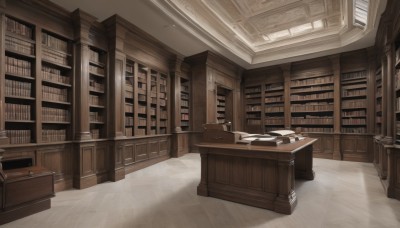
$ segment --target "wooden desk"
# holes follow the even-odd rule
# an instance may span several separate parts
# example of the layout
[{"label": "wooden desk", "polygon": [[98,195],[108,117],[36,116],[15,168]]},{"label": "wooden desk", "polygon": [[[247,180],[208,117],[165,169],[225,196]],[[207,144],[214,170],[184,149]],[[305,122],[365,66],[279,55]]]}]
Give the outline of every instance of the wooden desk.
[{"label": "wooden desk", "polygon": [[202,143],[196,145],[199,147],[201,156],[201,180],[198,186],[197,191],[198,195],[205,196],[209,196],[267,209],[286,214],[291,214],[297,203],[295,191],[295,177],[302,178],[310,180],[314,180],[314,172],[312,169],[312,144],[318,139],[308,138],[289,144],[282,144],[278,146],[256,146],[235,144]]}]

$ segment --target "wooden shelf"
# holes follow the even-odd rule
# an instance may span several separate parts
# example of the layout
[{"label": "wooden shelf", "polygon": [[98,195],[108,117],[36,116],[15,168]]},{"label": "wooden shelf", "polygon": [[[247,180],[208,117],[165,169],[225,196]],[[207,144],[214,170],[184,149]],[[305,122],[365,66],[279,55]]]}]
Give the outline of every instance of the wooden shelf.
[{"label": "wooden shelf", "polygon": [[[104,68],[105,67],[105,63],[104,65],[103,63],[91,60],[89,60],[89,64],[97,66],[101,68]],[[129,73],[133,74],[133,72],[126,72]]]},{"label": "wooden shelf", "polygon": [[68,70],[71,70],[72,68],[71,66],[62,64],[49,60],[42,58],[42,62],[44,62],[45,63],[53,66],[56,67]]},{"label": "wooden shelf", "polygon": [[56,124],[67,125],[71,124],[71,122],[67,122],[53,121],[42,121],[43,124]]},{"label": "wooden shelf", "polygon": [[33,120],[5,120],[5,122],[12,123],[35,123],[35,121]]},{"label": "wooden shelf", "polygon": [[71,105],[71,103],[69,102],[58,101],[46,100],[42,100],[42,102],[49,103],[57,104],[66,105]]},{"label": "wooden shelf", "polygon": [[42,80],[43,83],[47,83],[48,84],[61,86],[66,87],[72,87],[72,85],[58,82],[53,81],[49,80]]},{"label": "wooden shelf", "polygon": [[31,101],[36,100],[35,98],[31,97],[27,97],[13,96],[6,95],[5,98],[8,99],[6,98],[13,99],[25,100],[29,100]]},{"label": "wooden shelf", "polygon": [[34,77],[22,76],[20,75],[7,72],[5,72],[5,76],[11,77],[16,79],[20,79],[28,81],[35,81],[35,78]]},{"label": "wooden shelf", "polygon": [[33,60],[37,57],[33,55],[20,52],[19,52],[15,50],[10,49],[6,49],[5,51],[7,56],[19,57],[23,57],[21,58],[25,59]]},{"label": "wooden shelf", "polygon": [[90,71],[89,70],[89,74],[97,77],[103,78],[106,76],[104,74],[100,74],[96,72]]}]

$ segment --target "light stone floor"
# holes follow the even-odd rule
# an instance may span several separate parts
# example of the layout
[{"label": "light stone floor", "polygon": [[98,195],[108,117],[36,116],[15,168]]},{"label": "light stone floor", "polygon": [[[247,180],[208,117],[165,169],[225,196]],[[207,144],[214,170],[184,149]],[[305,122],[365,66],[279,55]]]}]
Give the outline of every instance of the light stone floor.
[{"label": "light stone floor", "polygon": [[322,227],[326,228],[367,227],[382,228],[387,227],[400,228],[400,201],[389,199],[385,195],[375,169],[372,164],[318,159],[314,159],[314,168],[317,178],[313,181],[296,181],[296,191],[298,199],[298,204],[292,215],[283,215],[271,211],[208,197],[196,196],[196,188],[200,178],[200,158],[198,154],[189,154],[177,159],[174,158],[127,175],[125,179],[117,182],[108,182],[83,190],[70,190],[57,193],[50,209],[4,225],[4,227],[44,228],[49,227],[62,228],[83,227],[87,228],[142,227],[181,227],[186,228],[197,227],[214,228],[227,227],[231,228],[244,227],[315,228]]}]

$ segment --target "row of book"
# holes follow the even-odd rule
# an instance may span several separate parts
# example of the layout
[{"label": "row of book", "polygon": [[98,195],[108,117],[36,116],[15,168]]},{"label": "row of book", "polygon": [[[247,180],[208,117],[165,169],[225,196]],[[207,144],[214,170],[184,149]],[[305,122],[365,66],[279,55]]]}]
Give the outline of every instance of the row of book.
[{"label": "row of book", "polygon": [[359,71],[359,72],[343,73],[341,76],[341,80],[345,80],[360,79],[366,78],[367,74],[367,71]]},{"label": "row of book", "polygon": [[125,130],[125,135],[129,137],[132,136],[133,136],[133,128],[131,127],[126,127]]},{"label": "row of book", "polygon": [[400,89],[400,69],[396,69],[395,76],[395,87],[397,89],[395,90]]},{"label": "row of book", "polygon": [[147,112],[147,107],[142,105],[139,105],[138,108],[138,113],[141,114],[146,114]]},{"label": "row of book", "polygon": [[400,133],[400,121],[396,121],[396,132],[399,133]]},{"label": "row of book", "polygon": [[164,75],[164,78],[162,75],[160,78],[160,85],[165,87],[165,89],[167,84],[167,80]]},{"label": "row of book", "polygon": [[128,113],[133,113],[134,111],[134,106],[132,104],[126,103],[125,104],[125,112]]},{"label": "row of book", "polygon": [[147,96],[143,94],[138,94],[138,101],[145,102],[147,101]]},{"label": "row of book", "polygon": [[91,49],[89,51],[89,57],[90,61],[96,62],[100,62],[100,56],[99,52],[95,51]]},{"label": "row of book", "polygon": [[217,118],[222,118],[220,117],[224,118],[225,117],[225,113],[217,113]]},{"label": "row of book", "polygon": [[377,98],[382,97],[382,87],[377,87],[376,90],[376,96]]},{"label": "row of book", "polygon": [[161,110],[160,119],[168,119],[168,114],[166,110]]},{"label": "row of book", "polygon": [[399,111],[400,111],[400,97],[397,97],[396,100],[396,109],[394,110]]},{"label": "row of book", "polygon": [[156,119],[151,119],[150,124],[151,127],[156,127],[157,123]]},{"label": "row of book", "polygon": [[305,100],[320,99],[333,99],[333,92],[327,92],[323,93],[312,94],[300,95],[291,95],[291,101],[301,101]]},{"label": "row of book", "polygon": [[68,42],[65,41],[61,39],[55,37],[47,33],[43,32],[42,35],[42,44],[47,47],[61,51],[67,53],[68,51]]},{"label": "row of book", "polygon": [[[103,104],[103,99],[101,99],[101,97],[94,95],[90,94],[89,99],[89,104],[93,105],[102,106]],[[134,107],[132,106],[131,106],[132,108]]]},{"label": "row of book", "polygon": [[185,92],[188,93],[189,91],[189,86],[187,85],[181,85],[181,92]]},{"label": "row of book", "polygon": [[92,128],[94,129],[90,129],[90,134],[91,132],[92,139],[99,139],[100,137],[100,129],[98,129]]},{"label": "row of book", "polygon": [[138,136],[141,136],[146,135],[146,128],[138,128],[136,131]]},{"label": "row of book", "polygon": [[284,117],[267,117],[269,118],[265,118],[264,123],[268,125],[284,125]]},{"label": "row of book", "polygon": [[55,108],[47,107],[42,107],[42,117],[43,121],[58,122],[69,122],[70,120],[70,114],[69,110]]},{"label": "row of book", "polygon": [[366,127],[349,127],[351,128],[344,127],[346,128],[342,127],[341,132],[344,133],[366,133]]},{"label": "row of book", "polygon": [[71,82],[70,77],[62,75],[61,72],[61,70],[55,68],[44,66],[42,66],[42,74],[43,80],[47,80],[60,83],[67,84],[71,84]]},{"label": "row of book", "polygon": [[181,122],[181,127],[189,127],[189,122],[187,121],[188,122],[185,121],[183,122]]},{"label": "row of book", "polygon": [[366,123],[366,119],[364,118],[353,118],[349,119],[342,119],[342,124],[345,125],[365,125]]},{"label": "row of book", "polygon": [[181,99],[189,100],[187,99],[189,99],[189,95],[187,94],[181,94]]},{"label": "row of book", "polygon": [[64,53],[58,52],[54,50],[50,49],[43,49],[43,53],[42,58],[45,60],[63,65],[69,65],[68,59],[68,55]]},{"label": "row of book", "polygon": [[125,90],[125,98],[133,99],[134,98],[134,94],[133,91],[131,91]]},{"label": "row of book", "polygon": [[189,120],[189,115],[187,114],[181,114],[181,120]]},{"label": "row of book", "polygon": [[261,106],[259,105],[246,105],[246,111],[261,111]]},{"label": "row of book", "polygon": [[142,75],[142,76],[137,77],[138,83],[140,83],[145,86],[146,84],[147,86],[147,80],[146,75]]},{"label": "row of book", "polygon": [[138,121],[138,126],[142,126],[142,127],[147,125],[147,119],[145,118],[140,118],[139,116]]},{"label": "row of book", "polygon": [[265,112],[268,113],[280,112],[284,112],[284,106],[267,106],[269,107],[265,107]]},{"label": "row of book", "polygon": [[167,121],[160,121],[160,128],[166,128],[167,126]]},{"label": "row of book", "polygon": [[318,125],[319,124],[328,125],[332,125],[333,123],[333,117],[317,116],[310,116],[308,115],[304,117],[292,117],[292,124],[314,124]]},{"label": "row of book", "polygon": [[283,96],[278,96],[280,97],[271,97],[265,98],[265,103],[279,102],[283,102],[284,100]]},{"label": "row of book", "polygon": [[181,113],[187,113],[188,114],[189,113],[189,109],[187,108],[181,108]]},{"label": "row of book", "polygon": [[342,108],[352,109],[353,108],[366,108],[367,104],[366,99],[358,99],[356,100],[346,100],[342,101]]},{"label": "row of book", "polygon": [[126,72],[130,74],[133,74],[134,72],[134,66],[130,64],[127,64],[126,67]]},{"label": "row of book", "polygon": [[26,144],[31,143],[31,130],[6,130],[6,134],[10,141],[10,144]]},{"label": "row of book", "polygon": [[5,39],[5,47],[7,50],[11,50],[17,52],[29,55],[34,55],[34,44],[20,39],[8,36],[6,36]]},{"label": "row of book", "polygon": [[346,97],[359,96],[366,96],[366,89],[356,89],[354,90],[342,90],[342,97]]},{"label": "row of book", "polygon": [[254,93],[252,94],[246,94],[245,97],[246,99],[251,98],[261,98],[261,93]]},{"label": "row of book", "polygon": [[217,105],[220,106],[225,106],[225,101],[223,101],[217,100]]},{"label": "row of book", "polygon": [[257,86],[259,87],[255,87],[247,88],[245,90],[246,95],[248,93],[256,93],[261,92],[261,87]]},{"label": "row of book", "polygon": [[89,65],[89,72],[91,72],[95,74],[104,75],[105,73],[104,69],[97,66]]},{"label": "row of book", "polygon": [[159,102],[159,104],[161,107],[166,106],[166,100],[162,99],[160,99]]},{"label": "row of book", "polygon": [[265,97],[269,97],[282,96],[283,98],[283,91],[279,91],[267,92],[266,90]]},{"label": "row of book", "polygon": [[225,112],[225,107],[217,107],[217,112]]},{"label": "row of book", "polygon": [[146,95],[147,89],[144,85],[144,87],[139,87],[138,85],[138,94],[141,94]]},{"label": "row of book", "polygon": [[266,87],[266,91],[276,90],[280,90],[284,88],[282,83],[276,83],[272,84],[267,84]]},{"label": "row of book", "polygon": [[376,108],[376,112],[381,112],[382,110],[382,104],[381,103],[377,103]]},{"label": "row of book", "polygon": [[93,122],[102,122],[104,121],[103,116],[100,112],[90,112],[89,115],[90,121]]},{"label": "row of book", "polygon": [[353,116],[357,117],[361,116],[362,117],[366,116],[366,110],[354,110],[350,111],[342,111],[342,117],[355,117]]},{"label": "row of book", "polygon": [[50,129],[43,129],[42,132],[42,141],[45,142],[65,141],[67,140],[67,130],[65,129],[56,129],[58,130]]},{"label": "row of book", "polygon": [[328,112],[333,111],[333,103],[329,102],[308,102],[310,103],[300,104],[292,104],[291,107],[291,111],[294,112],[314,112],[318,111],[323,112]]},{"label": "row of book", "polygon": [[219,95],[217,95],[217,100],[221,101],[225,101],[225,96]]},{"label": "row of book", "polygon": [[103,83],[100,83],[95,80],[96,79],[90,78],[89,85],[91,90],[100,91],[102,91],[103,92],[105,87]]},{"label": "row of book", "polygon": [[7,56],[5,56],[5,71],[8,73],[15,74],[21,76],[32,77],[32,67],[31,62],[24,60],[19,59]]},{"label": "row of book", "polygon": [[134,85],[133,77],[127,77],[125,80],[125,85],[128,89],[129,90],[133,90],[133,83]]},{"label": "row of book", "polygon": [[376,115],[375,120],[377,124],[381,124],[382,120],[382,117],[381,116],[377,116]]},{"label": "row of book", "polygon": [[15,20],[8,17],[5,17],[5,23],[7,32],[8,31],[25,37],[29,39],[32,39],[33,35],[33,29],[30,27]]},{"label": "row of book", "polygon": [[293,88],[289,91],[292,93],[299,93],[314,92],[330,90],[334,91],[334,86],[332,85],[323,85],[319,86],[312,86],[304,88]]},{"label": "row of book", "polygon": [[28,82],[24,82],[6,79],[5,82],[5,95],[8,96],[27,97],[31,97],[32,95],[32,84]]},{"label": "row of book", "polygon": [[44,100],[57,101],[64,102],[68,102],[68,89],[64,89],[53,87],[43,85],[42,88],[42,97]]},{"label": "row of book", "polygon": [[318,84],[322,84],[333,83],[334,81],[334,77],[332,76],[327,76],[325,77],[321,77],[305,79],[292,80],[291,83],[291,87],[306,86]]},{"label": "row of book", "polygon": [[31,105],[15,104],[10,103],[6,103],[5,106],[5,117],[6,121],[11,120],[31,120]]},{"label": "row of book", "polygon": [[301,132],[316,132],[329,133],[333,132],[333,128],[331,126],[330,128],[324,127],[301,127]]},{"label": "row of book", "polygon": [[125,117],[125,126],[134,126],[134,117]]}]

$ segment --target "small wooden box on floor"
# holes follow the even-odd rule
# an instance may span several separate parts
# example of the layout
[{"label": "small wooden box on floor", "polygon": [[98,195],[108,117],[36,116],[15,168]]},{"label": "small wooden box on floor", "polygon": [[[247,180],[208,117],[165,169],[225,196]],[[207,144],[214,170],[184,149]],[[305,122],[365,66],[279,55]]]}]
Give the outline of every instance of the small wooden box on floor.
[{"label": "small wooden box on floor", "polygon": [[1,176],[0,190],[1,196],[0,202],[1,206],[0,217],[0,225],[13,221],[18,219],[44,210],[49,209],[51,205],[50,198],[54,196],[54,173],[42,167],[34,166],[32,167],[28,167],[4,171]]}]

